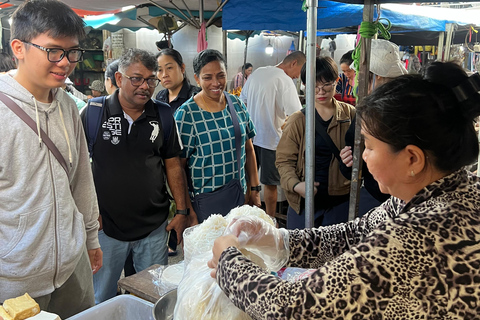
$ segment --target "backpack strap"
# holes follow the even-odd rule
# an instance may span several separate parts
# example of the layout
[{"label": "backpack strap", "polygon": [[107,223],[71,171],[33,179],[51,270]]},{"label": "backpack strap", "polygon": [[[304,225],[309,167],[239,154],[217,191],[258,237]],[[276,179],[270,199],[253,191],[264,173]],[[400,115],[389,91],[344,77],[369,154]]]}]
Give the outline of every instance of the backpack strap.
[{"label": "backpack strap", "polygon": [[[319,125],[317,125],[317,121],[315,121],[315,132],[322,137],[322,138],[328,146],[330,150],[335,157],[339,162],[340,163],[340,167],[344,166],[344,164],[340,156],[340,152],[336,145],[334,143],[330,136],[328,135],[326,131],[321,129]],[[306,109],[304,108],[300,111],[305,115]]]},{"label": "backpack strap", "polygon": [[162,125],[162,129],[164,134],[164,146],[166,146],[171,134],[174,123],[171,107],[167,104],[158,100],[154,99],[152,99],[154,103],[154,104],[157,108],[159,117]]},{"label": "backpack strap", "polygon": [[89,154],[91,159],[93,155],[93,147],[95,143],[98,133],[100,126],[102,116],[106,101],[106,96],[98,97],[89,100],[85,111],[86,112],[85,119],[85,123]]}]

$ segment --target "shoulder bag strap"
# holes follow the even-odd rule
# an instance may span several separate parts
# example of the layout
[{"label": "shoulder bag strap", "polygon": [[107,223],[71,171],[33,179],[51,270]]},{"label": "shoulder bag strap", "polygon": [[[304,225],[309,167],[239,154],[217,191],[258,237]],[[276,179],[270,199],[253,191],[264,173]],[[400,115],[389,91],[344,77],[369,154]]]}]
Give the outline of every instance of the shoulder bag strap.
[{"label": "shoulder bag strap", "polygon": [[64,158],[56,146],[42,129],[40,129],[40,132],[37,132],[36,122],[22,109],[12,100],[4,94],[0,92],[0,100],[31,128],[36,134],[40,134],[42,139],[45,144],[55,157],[68,175],[68,167],[66,162]]},{"label": "shoulder bag strap", "polygon": [[234,107],[230,97],[228,93],[224,91],[224,94],[227,100],[228,105],[231,115],[235,133],[235,142],[236,148],[237,164],[238,170],[239,180],[241,180],[240,173],[240,163],[241,156],[240,158],[241,146],[241,140],[240,129],[237,114]]},{"label": "shoulder bag strap", "polygon": [[[341,167],[344,164],[340,156],[340,154],[339,150],[331,138],[327,133],[327,132],[321,129],[319,125],[317,125],[317,121],[315,121],[315,129],[316,133],[320,135],[327,144],[329,147],[332,153],[337,159],[340,163]],[[305,109],[306,108],[302,109],[302,112],[305,116]]]},{"label": "shoulder bag strap", "polygon": [[174,124],[174,119],[172,115],[171,107],[167,105],[164,105],[161,101],[157,100],[153,100],[155,106],[157,107],[158,113],[159,118],[162,125],[162,128],[164,136],[164,146],[166,146],[171,134]]}]

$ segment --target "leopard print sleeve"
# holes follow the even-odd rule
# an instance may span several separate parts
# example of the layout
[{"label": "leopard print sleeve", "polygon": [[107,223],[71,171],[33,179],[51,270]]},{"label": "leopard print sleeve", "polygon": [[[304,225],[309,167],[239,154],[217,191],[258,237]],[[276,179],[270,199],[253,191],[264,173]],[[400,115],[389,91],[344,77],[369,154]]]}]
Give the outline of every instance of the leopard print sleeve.
[{"label": "leopard print sleeve", "polygon": [[[290,258],[290,264],[318,266],[307,278],[294,282],[286,281],[267,273],[250,261],[235,248],[231,247],[224,251],[220,258],[217,271],[217,283],[237,307],[245,311],[254,319],[456,319],[480,319],[480,178],[461,170],[445,177],[420,190],[408,203],[392,198],[362,219],[335,227],[291,232],[289,243],[293,248]],[[328,250],[322,241],[331,241],[332,250]],[[317,260],[310,256],[323,255]]]},{"label": "leopard print sleeve", "polygon": [[[246,312],[254,319],[398,319],[394,316],[399,312],[404,315],[409,314],[405,319],[413,319],[424,311],[415,296],[426,292],[417,291],[411,286],[414,281],[421,283],[433,262],[432,254],[425,250],[424,243],[431,243],[426,235],[397,226],[393,229],[388,222],[363,240],[359,245],[319,268],[308,277],[299,281],[291,282],[282,280],[275,276],[264,272],[259,267],[252,263],[236,249],[232,247],[226,250],[222,255],[217,274],[217,279],[220,286],[235,305]],[[410,259],[412,252],[420,253],[417,260]],[[424,290],[433,292],[433,288]],[[424,288],[429,286],[424,282]],[[433,307],[433,302],[427,307]]]},{"label": "leopard print sleeve", "polygon": [[288,267],[313,268],[318,268],[341,254],[357,244],[381,223],[398,212],[398,199],[390,198],[378,208],[372,210],[362,217],[346,223],[311,229],[298,230],[298,229],[289,232],[290,259],[288,263]]}]

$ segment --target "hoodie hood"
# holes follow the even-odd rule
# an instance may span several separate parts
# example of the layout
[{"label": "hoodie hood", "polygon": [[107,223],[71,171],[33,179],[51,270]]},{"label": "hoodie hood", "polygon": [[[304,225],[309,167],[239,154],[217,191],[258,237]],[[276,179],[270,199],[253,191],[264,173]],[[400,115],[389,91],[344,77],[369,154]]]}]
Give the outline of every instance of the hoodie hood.
[{"label": "hoodie hood", "polygon": [[[21,102],[35,110],[35,98],[32,94],[13,78],[13,74],[5,74],[0,76],[0,92],[4,92],[10,97]],[[54,88],[56,89],[51,89],[53,97],[52,103],[48,110],[40,109],[40,111],[53,112],[57,105],[53,102],[59,98],[57,96],[61,90],[60,88]]]}]

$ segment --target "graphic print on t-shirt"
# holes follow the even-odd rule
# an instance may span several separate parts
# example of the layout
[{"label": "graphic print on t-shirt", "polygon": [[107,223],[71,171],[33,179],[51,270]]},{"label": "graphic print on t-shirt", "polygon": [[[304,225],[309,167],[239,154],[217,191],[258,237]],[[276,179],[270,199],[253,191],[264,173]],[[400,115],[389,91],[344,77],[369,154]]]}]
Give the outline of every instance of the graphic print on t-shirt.
[{"label": "graphic print on t-shirt", "polygon": [[112,144],[116,145],[120,142],[121,132],[121,117],[110,117],[102,124],[102,128],[110,131],[104,131],[102,135],[104,140],[110,140]]},{"label": "graphic print on t-shirt", "polygon": [[154,143],[159,133],[159,128],[158,121],[150,121],[149,124],[153,127],[152,132],[150,138],[151,142]]}]

